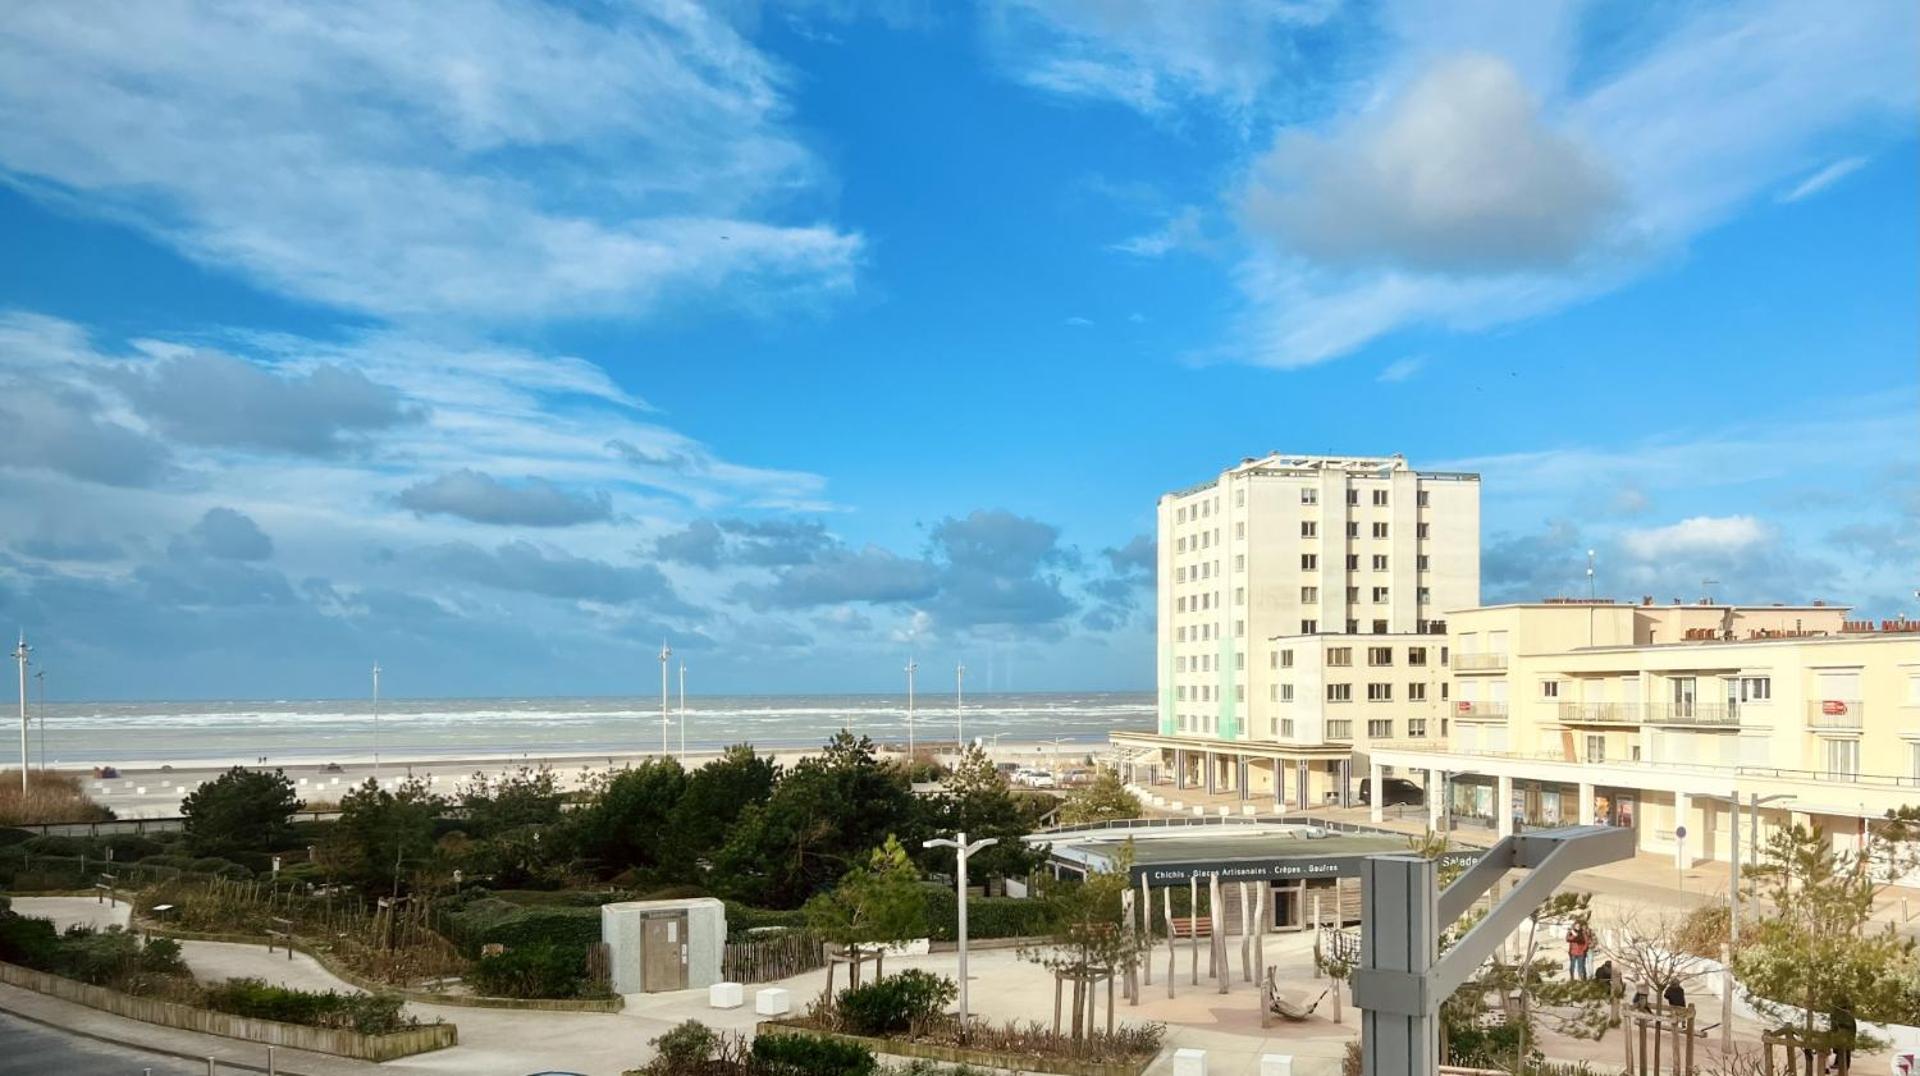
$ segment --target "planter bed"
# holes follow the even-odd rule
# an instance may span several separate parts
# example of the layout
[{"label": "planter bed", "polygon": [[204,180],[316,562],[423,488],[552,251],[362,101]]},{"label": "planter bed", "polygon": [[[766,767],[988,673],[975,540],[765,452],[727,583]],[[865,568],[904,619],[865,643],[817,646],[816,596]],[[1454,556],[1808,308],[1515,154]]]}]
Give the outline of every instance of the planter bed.
[{"label": "planter bed", "polygon": [[382,1034],[365,1034],[343,1029],[313,1027],[233,1015],[162,1000],[134,996],[12,964],[0,963],[0,982],[121,1016],[157,1025],[271,1045],[378,1062],[410,1056],[456,1045],[458,1028],[451,1024],[427,1024]]},{"label": "planter bed", "polygon": [[[332,960],[329,954],[297,936],[291,947],[309,956],[338,978],[366,992],[398,995],[413,1003],[460,1007],[541,1011],[610,1013],[624,1009],[624,999],[618,994],[605,998],[526,999],[440,993],[396,987],[366,978]],[[133,925],[140,933],[183,940],[256,945],[266,944],[260,936],[179,930],[147,920],[141,920]]]},{"label": "planter bed", "polygon": [[1154,1063],[1155,1056],[1132,1061],[1093,1061],[1048,1057],[1042,1055],[973,1049],[942,1044],[916,1042],[899,1038],[877,1038],[823,1030],[800,1022],[788,1020],[768,1020],[757,1023],[756,1034],[769,1032],[796,1033],[859,1045],[876,1053],[1021,1072],[1053,1074],[1057,1076],[1138,1076]]}]

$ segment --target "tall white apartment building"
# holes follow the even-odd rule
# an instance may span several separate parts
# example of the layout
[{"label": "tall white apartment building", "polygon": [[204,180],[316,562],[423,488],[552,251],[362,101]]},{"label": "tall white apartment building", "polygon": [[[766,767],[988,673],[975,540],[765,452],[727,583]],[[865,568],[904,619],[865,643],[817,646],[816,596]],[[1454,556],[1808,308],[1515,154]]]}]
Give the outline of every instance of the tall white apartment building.
[{"label": "tall white apartment building", "polygon": [[[1141,756],[1156,754],[1176,770],[1176,783],[1282,794],[1291,767],[1300,803],[1320,797],[1310,787],[1336,781],[1367,726],[1392,717],[1395,696],[1436,721],[1445,714],[1425,690],[1400,685],[1361,718],[1334,718],[1331,728],[1350,738],[1333,740],[1323,702],[1337,703],[1344,688],[1300,672],[1344,640],[1365,652],[1398,645],[1396,665],[1413,659],[1407,648],[1431,644],[1425,660],[1439,665],[1447,609],[1473,607],[1479,600],[1479,476],[1415,471],[1402,458],[1275,455],[1244,460],[1204,483],[1164,495],[1158,504],[1158,735],[1115,735],[1114,743]],[[1282,654],[1293,655],[1299,663],[1282,667]],[[1428,665],[1414,677],[1429,681]]]}]

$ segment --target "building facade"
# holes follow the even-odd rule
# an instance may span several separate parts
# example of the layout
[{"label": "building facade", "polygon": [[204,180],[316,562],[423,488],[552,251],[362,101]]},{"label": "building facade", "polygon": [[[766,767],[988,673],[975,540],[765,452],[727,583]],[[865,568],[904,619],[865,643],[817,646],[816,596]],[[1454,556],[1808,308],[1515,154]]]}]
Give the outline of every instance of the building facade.
[{"label": "building facade", "polygon": [[1207,482],[1163,496],[1158,504],[1158,728],[1152,733],[1115,733],[1114,742],[1133,760],[1172,771],[1174,782],[1304,804],[1347,795],[1346,774],[1356,749],[1364,756],[1370,729],[1393,739],[1445,719],[1444,610],[1477,605],[1479,585],[1479,483],[1477,475],[1414,471],[1402,457],[1273,456],[1244,460]]},{"label": "building facade", "polygon": [[1426,779],[1433,816],[1471,817],[1504,833],[1528,826],[1601,823],[1633,827],[1643,851],[1671,853],[1680,864],[1730,858],[1733,800],[1742,802],[1742,845],[1760,842],[1783,824],[1819,825],[1842,846],[1858,845],[1869,821],[1894,808],[1920,803],[1920,624],[1848,622],[1844,607],[1824,605],[1747,607],[1707,604],[1657,606],[1644,599],[1640,605],[1571,601],[1496,606],[1455,612],[1448,618],[1454,692],[1449,736],[1373,744],[1369,772],[1411,774]]}]

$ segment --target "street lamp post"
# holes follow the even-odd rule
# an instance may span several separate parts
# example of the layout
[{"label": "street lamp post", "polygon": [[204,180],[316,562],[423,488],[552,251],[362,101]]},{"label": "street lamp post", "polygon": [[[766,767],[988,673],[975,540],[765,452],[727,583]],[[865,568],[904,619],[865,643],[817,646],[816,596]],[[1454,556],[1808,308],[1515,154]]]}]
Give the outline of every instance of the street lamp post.
[{"label": "street lamp post", "polygon": [[379,712],[381,667],[376,659],[371,670],[372,687],[371,708],[373,743],[373,763],[374,779],[377,787],[380,776],[380,765]]},{"label": "street lamp post", "polygon": [[917,670],[917,664],[910,655],[909,661],[905,667],[907,690],[907,717],[909,741],[909,760],[913,757],[915,750],[915,674]]},{"label": "street lamp post", "polygon": [[955,849],[957,862],[958,909],[957,922],[959,991],[958,1008],[960,1038],[964,1043],[968,1032],[968,858],[972,854],[997,843],[997,838],[985,838],[968,844],[965,832],[958,832],[955,839],[928,839],[922,845],[928,849],[944,847]]},{"label": "street lamp post", "polygon": [[664,640],[659,655],[661,670],[661,690],[662,758],[669,754],[669,734],[671,726],[668,705],[668,664],[673,652]]},{"label": "street lamp post", "polygon": [[20,748],[21,787],[24,798],[28,791],[29,752],[28,743],[27,683],[30,648],[27,644],[22,630],[14,655],[18,665],[19,681]]}]

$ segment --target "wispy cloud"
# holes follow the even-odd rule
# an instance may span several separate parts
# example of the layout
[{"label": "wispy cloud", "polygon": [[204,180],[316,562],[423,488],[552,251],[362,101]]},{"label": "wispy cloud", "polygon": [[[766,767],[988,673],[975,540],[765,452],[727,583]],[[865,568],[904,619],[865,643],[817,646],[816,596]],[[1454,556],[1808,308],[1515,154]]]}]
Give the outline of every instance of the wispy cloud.
[{"label": "wispy cloud", "polygon": [[793,201],[821,189],[821,166],[785,125],[786,74],[714,13],[696,5],[655,2],[585,13],[525,0],[392,5],[356,0],[317,11],[279,2],[235,7],[190,0],[117,10],[112,33],[99,32],[98,13],[56,4],[14,10],[0,34],[0,166],[19,188],[130,223],[204,263],[238,271],[271,289],[344,308],[389,316],[450,315],[481,321],[578,314],[637,316],[669,293],[818,293],[850,287],[863,240],[821,218],[816,204]]},{"label": "wispy cloud", "polygon": [[1864,166],[1868,159],[1862,156],[1851,156],[1835,161],[1810,175],[1779,196],[1777,200],[1782,203],[1797,202],[1825,190]]},{"label": "wispy cloud", "polygon": [[1398,359],[1389,364],[1376,376],[1376,380],[1383,383],[1397,383],[1406,381],[1416,375],[1426,364],[1425,357],[1416,356]]}]

